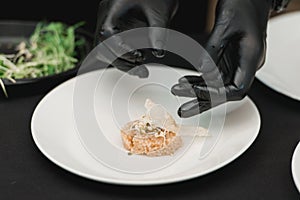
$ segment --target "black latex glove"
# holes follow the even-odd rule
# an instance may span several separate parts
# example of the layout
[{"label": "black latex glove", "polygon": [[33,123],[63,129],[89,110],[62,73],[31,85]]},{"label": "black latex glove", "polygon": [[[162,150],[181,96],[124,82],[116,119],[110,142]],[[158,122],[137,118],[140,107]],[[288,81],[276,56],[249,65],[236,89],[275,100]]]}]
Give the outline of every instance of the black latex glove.
[{"label": "black latex glove", "polygon": [[[184,117],[190,117],[208,110],[213,107],[229,101],[240,100],[244,98],[254,79],[256,71],[263,65],[265,59],[266,47],[266,29],[272,2],[268,0],[219,0],[216,11],[216,19],[214,28],[210,36],[206,46],[206,50],[211,56],[218,68],[209,65],[205,65],[205,57],[201,58],[203,64],[200,69],[203,74],[202,76],[187,76],[180,79],[178,84],[174,85],[172,89],[173,94],[179,96],[191,97],[195,99],[182,105],[178,111],[179,116]],[[226,95],[227,100],[218,102],[210,103],[210,93],[216,96],[221,95]],[[223,81],[224,87],[220,88],[219,84],[213,83],[218,79]]]},{"label": "black latex glove", "polygon": [[[102,0],[99,7],[96,37],[96,44],[117,33],[134,28],[143,27],[156,27],[167,28],[172,18],[175,14],[177,10],[178,4],[177,0]],[[135,67],[140,65],[144,59],[143,52],[134,50],[119,37],[116,41],[116,46],[129,50],[131,53],[123,55],[112,64],[114,66],[123,71],[131,73],[132,75],[136,75],[140,77],[148,77],[148,70],[143,66],[138,67],[137,70],[131,70]],[[153,53],[156,57],[161,57],[165,54],[161,49],[163,48],[165,37],[164,33],[157,31],[152,31],[149,35],[149,40],[154,50]],[[108,47],[118,58],[119,56],[116,48]]]}]

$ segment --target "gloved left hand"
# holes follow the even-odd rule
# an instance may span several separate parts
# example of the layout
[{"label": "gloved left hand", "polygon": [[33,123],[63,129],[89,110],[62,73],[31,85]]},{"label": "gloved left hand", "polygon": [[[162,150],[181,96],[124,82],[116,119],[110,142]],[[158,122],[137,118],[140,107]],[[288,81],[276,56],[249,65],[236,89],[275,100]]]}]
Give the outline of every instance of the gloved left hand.
[{"label": "gloved left hand", "polygon": [[[100,2],[96,35],[96,45],[111,36],[121,32],[135,28],[144,27],[154,27],[167,28],[169,25],[172,18],[176,13],[178,6],[178,0],[103,0]],[[124,55],[119,56],[116,48],[107,47],[118,58],[112,65],[123,71],[131,73],[133,68],[141,64],[144,59],[144,56],[142,52],[134,49],[124,41],[122,39],[118,38],[115,45],[118,48],[123,48],[130,52]],[[162,49],[163,49],[165,39],[165,35],[160,31],[149,31],[149,40],[153,49],[153,54],[157,57],[162,57],[164,53]],[[147,77],[147,69],[143,66],[140,70],[134,71],[134,73],[140,77]]]}]

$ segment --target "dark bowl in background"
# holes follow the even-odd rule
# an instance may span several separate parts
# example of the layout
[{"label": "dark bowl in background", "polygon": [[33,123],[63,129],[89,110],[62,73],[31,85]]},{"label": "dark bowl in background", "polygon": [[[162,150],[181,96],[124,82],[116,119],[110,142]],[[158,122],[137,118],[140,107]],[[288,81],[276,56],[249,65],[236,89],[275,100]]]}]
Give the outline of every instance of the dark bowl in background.
[{"label": "dark bowl in background", "polygon": [[[8,94],[8,98],[19,97],[37,94],[45,94],[59,84],[75,76],[76,75],[81,63],[88,53],[91,51],[93,42],[93,34],[79,28],[76,32],[76,37],[83,37],[86,42],[82,49],[77,49],[77,53],[79,61],[75,68],[69,70],[58,74],[38,78],[22,79],[16,79],[16,84],[6,79],[2,79],[5,85],[6,90]],[[17,21],[0,21],[0,53],[8,53],[13,52],[16,45],[22,41],[29,39],[35,28],[37,22]],[[5,99],[4,93],[0,87],[0,96]]]}]

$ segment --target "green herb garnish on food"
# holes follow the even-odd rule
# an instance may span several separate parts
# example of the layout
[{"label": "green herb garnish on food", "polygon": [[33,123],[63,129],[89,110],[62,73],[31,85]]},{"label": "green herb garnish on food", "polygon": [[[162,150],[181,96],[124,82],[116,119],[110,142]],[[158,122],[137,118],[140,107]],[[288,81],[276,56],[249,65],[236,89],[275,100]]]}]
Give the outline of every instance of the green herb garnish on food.
[{"label": "green herb garnish on food", "polygon": [[13,82],[17,79],[36,78],[57,74],[66,71],[75,67],[78,62],[75,49],[79,48],[85,42],[83,38],[79,39],[75,38],[75,30],[84,23],[80,23],[72,26],[68,26],[62,23],[58,22],[47,23],[41,22],[36,27],[28,42],[24,41],[17,45],[14,54],[0,54],[0,85],[7,97],[7,94],[2,79],[7,79]]}]

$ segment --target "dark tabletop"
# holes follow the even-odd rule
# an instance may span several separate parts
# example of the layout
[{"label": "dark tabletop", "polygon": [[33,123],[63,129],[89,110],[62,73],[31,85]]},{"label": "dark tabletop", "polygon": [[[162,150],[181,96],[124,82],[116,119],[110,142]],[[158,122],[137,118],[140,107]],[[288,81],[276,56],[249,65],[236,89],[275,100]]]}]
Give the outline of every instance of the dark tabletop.
[{"label": "dark tabletop", "polygon": [[65,171],[48,160],[35,145],[31,135],[30,126],[31,117],[36,105],[43,98],[44,94],[37,94],[25,97],[11,98],[7,100],[1,98],[0,104],[0,199],[70,199],[74,200],[110,199],[201,199],[209,200],[214,199],[252,199],[300,199],[299,195],[293,181],[291,171],[291,161],[293,152],[300,139],[300,102],[292,100],[271,90],[256,80],[249,94],[260,111],[262,124],[259,136],[250,148],[236,160],[224,167],[208,175],[184,182],[169,185],[145,187],[131,187],[111,185],[85,179]]}]

